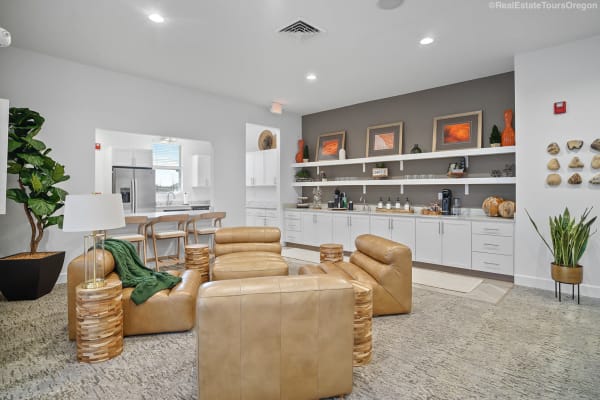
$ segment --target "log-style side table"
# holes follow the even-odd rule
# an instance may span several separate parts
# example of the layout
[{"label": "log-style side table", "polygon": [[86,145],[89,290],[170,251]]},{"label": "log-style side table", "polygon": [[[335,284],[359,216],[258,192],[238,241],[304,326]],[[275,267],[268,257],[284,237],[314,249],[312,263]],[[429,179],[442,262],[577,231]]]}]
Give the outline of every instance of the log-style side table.
[{"label": "log-style side table", "polygon": [[372,287],[362,282],[353,280],[349,282],[353,285],[355,298],[354,321],[354,335],[353,366],[360,366],[368,364],[371,360],[372,354],[372,317],[373,313],[372,304]]},{"label": "log-style side table", "polygon": [[123,349],[123,321],[122,298],[122,286],[120,280],[107,281],[104,287],[87,289],[80,285],[76,287],[76,329],[77,357],[78,361],[92,363],[105,361],[120,355]]},{"label": "log-style side table", "polygon": [[343,244],[338,244],[328,243],[326,244],[320,244],[320,262],[343,262]]},{"label": "log-style side table", "polygon": [[210,258],[209,249],[208,245],[202,244],[189,244],[185,246],[185,269],[198,269],[201,273],[201,284],[210,281],[209,272]]}]

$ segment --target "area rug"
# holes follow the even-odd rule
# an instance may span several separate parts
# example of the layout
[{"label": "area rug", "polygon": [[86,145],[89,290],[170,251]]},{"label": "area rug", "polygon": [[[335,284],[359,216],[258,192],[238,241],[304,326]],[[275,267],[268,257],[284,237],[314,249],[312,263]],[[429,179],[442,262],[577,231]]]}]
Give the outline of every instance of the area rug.
[{"label": "area rug", "polygon": [[[496,305],[415,287],[413,293],[413,310],[411,314],[380,317],[373,320],[373,358],[370,364],[354,369],[353,392],[346,398],[350,400],[435,399],[533,399],[556,400],[560,399],[597,400],[600,392],[600,337],[597,333],[600,322],[600,301],[582,297],[580,306],[566,298],[560,304],[551,292],[515,287]],[[66,285],[60,284],[49,294],[36,301],[7,302],[0,298],[0,398],[42,400],[198,399],[195,332],[136,336],[124,338],[124,353],[113,360],[96,364],[77,363],[75,343],[67,340]]]}]

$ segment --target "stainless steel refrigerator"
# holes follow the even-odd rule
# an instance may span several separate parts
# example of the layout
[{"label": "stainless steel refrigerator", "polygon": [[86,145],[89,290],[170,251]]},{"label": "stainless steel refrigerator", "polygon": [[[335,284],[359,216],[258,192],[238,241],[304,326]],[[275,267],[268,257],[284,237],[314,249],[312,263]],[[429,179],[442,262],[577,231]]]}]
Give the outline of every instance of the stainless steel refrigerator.
[{"label": "stainless steel refrigerator", "polygon": [[138,212],[146,212],[155,211],[156,204],[155,177],[155,172],[152,168],[129,167],[113,167],[112,172],[112,177],[113,193],[121,193],[124,211],[133,213]]}]

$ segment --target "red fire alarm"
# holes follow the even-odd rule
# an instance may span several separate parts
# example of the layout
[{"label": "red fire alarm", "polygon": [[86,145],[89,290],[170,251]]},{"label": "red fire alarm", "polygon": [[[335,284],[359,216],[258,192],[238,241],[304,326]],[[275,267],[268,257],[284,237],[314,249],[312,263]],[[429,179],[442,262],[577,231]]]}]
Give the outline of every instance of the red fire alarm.
[{"label": "red fire alarm", "polygon": [[95,150],[101,150],[101,144],[99,143],[95,143]]},{"label": "red fire alarm", "polygon": [[566,113],[566,109],[567,105],[566,101],[562,101],[560,102],[555,102],[554,105],[554,114],[561,114]]}]

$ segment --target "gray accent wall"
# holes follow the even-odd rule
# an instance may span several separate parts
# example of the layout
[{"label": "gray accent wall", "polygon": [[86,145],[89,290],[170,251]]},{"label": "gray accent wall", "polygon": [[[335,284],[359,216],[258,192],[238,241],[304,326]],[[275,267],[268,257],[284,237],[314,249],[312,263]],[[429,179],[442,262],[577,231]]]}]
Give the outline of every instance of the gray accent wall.
[{"label": "gray accent wall", "polygon": [[[334,131],[345,130],[347,159],[365,157],[367,127],[400,121],[404,121],[403,153],[409,153],[414,144],[418,144],[424,152],[432,151],[433,117],[483,110],[482,147],[489,147],[489,138],[493,125],[497,125],[500,131],[504,130],[503,112],[507,109],[514,109],[514,72],[498,75],[354,105],[302,116],[302,136],[310,150],[310,161],[314,160],[317,141],[320,134]],[[374,204],[381,196],[385,200],[402,196],[402,202],[407,196],[414,205],[427,205],[437,199],[437,193],[444,187],[430,186],[404,186],[404,195],[400,195],[400,187],[384,187],[368,186],[367,191],[367,201]],[[463,198],[463,207],[479,207],[486,196],[494,194],[509,199],[515,199],[515,185],[471,185],[469,189],[470,195],[464,196],[464,185],[449,185],[455,197]],[[404,162],[404,170],[400,171],[398,162],[386,163],[391,177],[400,177],[406,175],[442,175],[446,173],[449,163],[459,159],[437,159]],[[503,169],[505,165],[514,163],[515,158],[513,154],[484,157],[470,157],[469,177],[489,176],[492,169]],[[324,169],[329,180],[342,177],[355,177],[369,180],[373,164],[367,164],[366,173],[362,172],[362,165],[330,167]],[[339,187],[357,204],[362,193],[362,187]],[[324,201],[332,199],[334,187],[322,187]],[[312,200],[312,188],[303,188],[303,194]],[[312,176],[316,177],[316,168],[309,168]],[[516,132],[517,141],[520,132]]]}]

